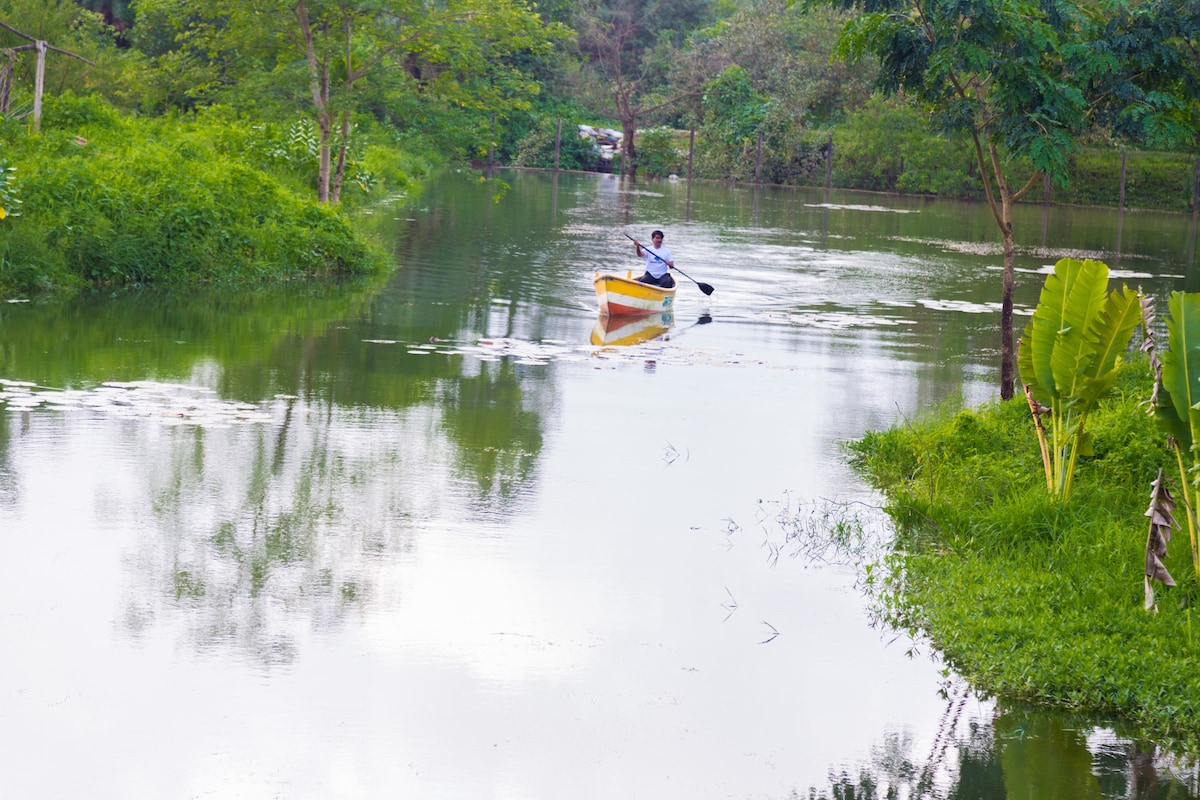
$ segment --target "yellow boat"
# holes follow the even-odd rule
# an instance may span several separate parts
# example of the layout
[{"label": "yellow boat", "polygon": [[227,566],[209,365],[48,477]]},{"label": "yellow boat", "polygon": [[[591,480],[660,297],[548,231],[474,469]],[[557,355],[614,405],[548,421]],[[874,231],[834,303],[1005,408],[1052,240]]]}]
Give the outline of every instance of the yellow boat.
[{"label": "yellow boat", "polygon": [[673,310],[637,316],[612,317],[603,314],[598,316],[590,338],[591,344],[595,346],[621,346],[637,344],[656,338],[666,333],[674,323]]},{"label": "yellow boat", "polygon": [[594,285],[602,315],[615,316],[643,315],[672,310],[677,287],[666,288],[640,282],[632,278],[632,273],[628,271],[625,277],[606,273],[594,273]]}]

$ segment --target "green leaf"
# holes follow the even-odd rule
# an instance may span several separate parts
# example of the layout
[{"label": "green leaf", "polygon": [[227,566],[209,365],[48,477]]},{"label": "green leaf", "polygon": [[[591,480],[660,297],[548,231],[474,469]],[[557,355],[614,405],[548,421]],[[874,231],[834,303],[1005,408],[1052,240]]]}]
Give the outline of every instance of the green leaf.
[{"label": "green leaf", "polygon": [[1088,355],[1092,352],[1085,335],[1092,321],[1104,303],[1108,269],[1104,264],[1094,261],[1082,261],[1066,258],[1056,263],[1054,273],[1048,276],[1022,342],[1020,358],[1022,378],[1030,385],[1036,399],[1048,406],[1065,395],[1074,395],[1076,379],[1086,367]]},{"label": "green leaf", "polygon": [[1193,407],[1200,401],[1200,293],[1173,292],[1169,300],[1167,325],[1168,333],[1168,348],[1162,357],[1162,387],[1159,406],[1155,411],[1161,428],[1176,436],[1185,452],[1190,452],[1200,425],[1200,412]]},{"label": "green leaf", "polygon": [[1064,265],[1064,298],[1060,310],[1060,334],[1052,345],[1051,366],[1056,389],[1059,395],[1071,397],[1077,394],[1077,384],[1088,367],[1095,350],[1086,335],[1106,302],[1108,268],[1103,263],[1091,260],[1061,259],[1056,266],[1056,276]]}]

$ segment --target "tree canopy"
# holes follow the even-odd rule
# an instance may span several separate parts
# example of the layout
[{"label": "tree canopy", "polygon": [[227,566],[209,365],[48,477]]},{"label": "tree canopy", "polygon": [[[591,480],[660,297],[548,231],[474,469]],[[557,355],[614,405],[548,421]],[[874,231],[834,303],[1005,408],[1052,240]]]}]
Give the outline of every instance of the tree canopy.
[{"label": "tree canopy", "polygon": [[1138,3],[1100,3],[1060,0],[831,0],[835,6],[858,13],[845,26],[838,45],[838,55],[854,60],[871,54],[879,61],[878,88],[889,94],[905,93],[928,107],[940,128],[970,137],[986,197],[1002,236],[1004,256],[1001,326],[1001,398],[1013,397],[1015,375],[1012,318],[1015,247],[1011,208],[1045,176],[1064,182],[1070,155],[1085,135],[1106,135],[1115,139],[1176,143],[1196,134],[1195,38],[1199,30],[1195,0],[1154,0]]}]

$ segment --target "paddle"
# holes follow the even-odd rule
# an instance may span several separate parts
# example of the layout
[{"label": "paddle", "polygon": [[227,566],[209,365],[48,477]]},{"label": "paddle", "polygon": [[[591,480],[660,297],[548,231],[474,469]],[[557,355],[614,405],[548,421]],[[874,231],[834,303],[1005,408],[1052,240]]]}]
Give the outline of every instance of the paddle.
[{"label": "paddle", "polygon": [[[707,283],[697,281],[686,273],[674,266],[668,265],[669,268],[678,271],[698,286],[699,289],[706,295],[711,295],[714,291],[714,287]],[[656,254],[643,246],[643,250],[664,264],[667,262]],[[638,243],[634,238],[627,233],[623,234],[637,245]]]}]

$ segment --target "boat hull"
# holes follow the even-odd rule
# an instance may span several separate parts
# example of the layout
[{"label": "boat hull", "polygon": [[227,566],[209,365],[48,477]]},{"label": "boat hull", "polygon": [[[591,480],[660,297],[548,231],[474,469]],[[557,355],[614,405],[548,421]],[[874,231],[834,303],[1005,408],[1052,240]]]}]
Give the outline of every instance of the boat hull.
[{"label": "boat hull", "polygon": [[640,282],[631,277],[597,273],[593,279],[601,314],[612,316],[629,316],[642,315],[672,310],[677,287],[666,288]]}]

